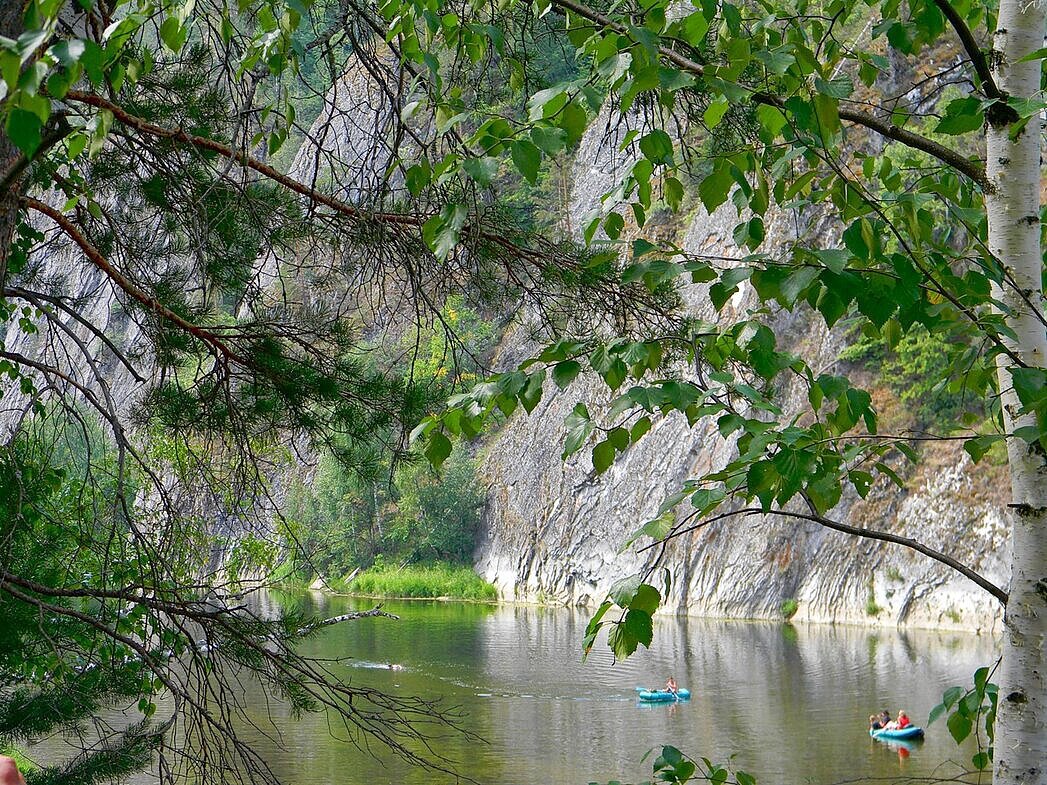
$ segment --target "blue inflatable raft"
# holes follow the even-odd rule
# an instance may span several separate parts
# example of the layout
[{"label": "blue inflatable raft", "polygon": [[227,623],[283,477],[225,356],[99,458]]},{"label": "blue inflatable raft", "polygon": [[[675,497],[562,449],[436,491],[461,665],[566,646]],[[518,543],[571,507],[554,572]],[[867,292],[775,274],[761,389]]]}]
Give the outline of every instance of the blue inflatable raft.
[{"label": "blue inflatable raft", "polygon": [[869,733],[873,738],[887,740],[912,740],[921,739],[925,736],[922,728],[915,726],[910,726],[903,729],[890,730],[888,729],[870,729]]},{"label": "blue inflatable raft", "polygon": [[666,702],[685,701],[690,699],[690,692],[686,689],[679,689],[675,695],[669,691],[661,690],[650,690],[638,687],[636,690],[638,694],[639,700],[646,702]]}]

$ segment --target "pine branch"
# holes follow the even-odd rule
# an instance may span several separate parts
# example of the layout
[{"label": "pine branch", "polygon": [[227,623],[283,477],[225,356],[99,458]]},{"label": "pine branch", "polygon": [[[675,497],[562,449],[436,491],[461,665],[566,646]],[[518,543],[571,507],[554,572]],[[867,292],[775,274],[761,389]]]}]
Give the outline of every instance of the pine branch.
[{"label": "pine branch", "polygon": [[98,249],[82,234],[77,226],[59,211],[39,200],[32,198],[24,198],[23,203],[30,208],[45,215],[55,222],[64,233],[77,244],[88,259],[123,291],[148,309],[182,330],[201,340],[226,358],[246,367],[252,367],[250,360],[239,353],[214,333],[185,319],[165,306],[156,299],[144,291],[112,265]]},{"label": "pine branch", "polygon": [[[152,123],[131,113],[122,107],[96,94],[73,90],[66,93],[65,100],[84,104],[108,111],[123,125],[152,136],[182,143],[218,154],[260,174],[298,194],[354,220],[375,222],[388,226],[418,230],[432,216],[402,213],[368,211],[323,193],[283,173],[243,152],[215,140],[191,134],[179,128],[169,128]],[[514,256],[533,261],[541,261],[542,257],[538,251],[518,245],[501,233],[474,226],[471,233],[477,237],[502,248]]]}]

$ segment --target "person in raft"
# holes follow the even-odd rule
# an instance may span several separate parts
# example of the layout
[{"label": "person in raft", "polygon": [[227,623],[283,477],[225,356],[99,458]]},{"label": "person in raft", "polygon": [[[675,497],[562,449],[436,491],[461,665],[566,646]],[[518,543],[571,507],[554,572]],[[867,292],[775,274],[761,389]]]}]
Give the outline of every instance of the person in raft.
[{"label": "person in raft", "polygon": [[675,696],[677,695],[678,691],[678,686],[676,681],[674,677],[670,676],[666,683],[665,690]]},{"label": "person in raft", "polygon": [[886,729],[890,728],[893,721],[888,711],[885,709],[880,713],[879,718],[879,722],[882,729]]},{"label": "person in raft", "polygon": [[879,716],[874,714],[869,716],[869,725],[871,730],[879,730],[883,728],[883,726],[880,720]]},{"label": "person in raft", "polygon": [[12,758],[6,756],[0,755],[0,785],[26,785],[25,781]]},{"label": "person in raft", "polygon": [[904,729],[912,724],[905,711],[900,709],[897,716],[897,719],[894,724],[895,728],[899,730]]}]

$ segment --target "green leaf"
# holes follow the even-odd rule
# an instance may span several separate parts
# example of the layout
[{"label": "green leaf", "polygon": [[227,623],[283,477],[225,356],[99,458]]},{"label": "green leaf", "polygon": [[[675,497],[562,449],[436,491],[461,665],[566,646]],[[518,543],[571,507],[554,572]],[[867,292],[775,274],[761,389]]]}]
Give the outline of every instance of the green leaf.
[{"label": "green leaf", "polygon": [[613,464],[616,451],[613,445],[609,442],[605,440],[597,444],[594,448],[592,454],[592,459],[594,468],[597,474],[602,474]]},{"label": "green leaf", "polygon": [[984,123],[984,115],[981,109],[981,101],[972,96],[953,100],[946,107],[945,113],[934,130],[939,133],[954,135],[966,133],[980,129]]},{"label": "green leaf", "polygon": [[639,146],[645,157],[654,165],[663,164],[670,166],[674,163],[672,140],[667,133],[659,129],[655,129],[641,138],[639,142]]},{"label": "green leaf", "polygon": [[655,613],[659,606],[661,601],[661,596],[656,588],[646,583],[643,583],[638,586],[634,595],[628,605],[631,610],[643,611],[650,615]]},{"label": "green leaf", "polygon": [[571,360],[565,360],[554,365],[552,369],[552,379],[559,389],[565,389],[579,374],[581,370],[581,365],[577,361]]},{"label": "green leaf", "polygon": [[1012,384],[1017,395],[1025,410],[1035,408],[1036,404],[1043,400],[1047,399],[1047,370],[1033,367],[1011,369]]},{"label": "green leaf", "polygon": [[537,146],[528,140],[524,139],[516,141],[511,144],[511,156],[514,163],[527,180],[533,184],[537,182],[542,156],[541,152]]},{"label": "green leaf", "polygon": [[651,418],[647,416],[643,416],[636,421],[630,430],[630,437],[631,443],[636,443],[651,429],[652,423]]},{"label": "green leaf", "polygon": [[638,574],[634,574],[621,579],[615,582],[609,589],[608,596],[610,600],[620,607],[627,608],[635,595],[637,590],[642,583],[642,577]]},{"label": "green leaf", "polygon": [[984,455],[992,448],[992,445],[1006,438],[999,434],[989,434],[972,438],[965,441],[963,445],[964,449],[975,463],[979,462]]},{"label": "green leaf", "polygon": [[599,607],[597,611],[589,621],[587,625],[583,642],[583,661],[590,652],[595,642],[595,640],[602,626],[602,620],[606,613],[614,605],[609,601],[604,601]]},{"label": "green leaf", "polygon": [[430,184],[431,178],[431,170],[428,160],[423,160],[407,169],[406,176],[406,185],[412,196],[418,196]]},{"label": "green leaf", "polygon": [[932,724],[942,716],[947,711],[947,707],[943,704],[938,704],[933,707],[929,715],[928,721],[928,725]]},{"label": "green leaf", "polygon": [[726,201],[729,193],[734,184],[734,180],[727,165],[718,162],[712,173],[702,180],[699,186],[699,196],[708,213],[712,214],[716,209]]},{"label": "green leaf", "polygon": [[171,16],[164,20],[159,29],[159,35],[162,42],[171,52],[176,54],[181,51],[188,37],[188,29],[178,18]]},{"label": "green leaf", "polygon": [[1047,59],[1047,48],[1042,48],[1034,51],[1016,61],[1018,63],[1035,61],[1036,60]]},{"label": "green leaf", "polygon": [[449,204],[443,207],[439,214],[428,219],[422,226],[422,233],[423,239],[440,261],[445,260],[457,244],[460,230],[464,225],[468,215],[467,209],[463,205]]},{"label": "green leaf", "polygon": [[774,141],[787,124],[787,119],[783,113],[776,107],[767,105],[759,105],[756,110],[756,117],[766,134],[760,136],[764,141],[769,143]]},{"label": "green leaf", "polygon": [[530,132],[531,138],[537,146],[548,155],[555,155],[561,151],[566,147],[568,134],[564,129],[555,127],[546,127],[536,126]]},{"label": "green leaf", "polygon": [[625,659],[635,652],[638,642],[635,636],[629,634],[623,623],[618,623],[611,631],[608,637],[608,644],[617,659]]},{"label": "green leaf", "polygon": [[828,81],[816,77],[814,81],[815,87],[821,94],[838,99],[846,99],[850,97],[854,90],[854,85],[850,78],[845,76],[841,76]]},{"label": "green leaf", "polygon": [[970,735],[972,728],[972,723],[969,717],[957,711],[950,715],[947,721],[947,726],[951,735],[958,744],[965,740]]},{"label": "green leaf", "polygon": [[964,689],[958,686],[954,686],[946,690],[943,694],[943,704],[948,708],[950,708],[963,698],[965,693]]},{"label": "green leaf", "polygon": [[429,462],[436,468],[440,468],[450,454],[452,449],[452,444],[448,438],[438,431],[434,431],[429,434],[429,438],[424,453]]},{"label": "green leaf", "polygon": [[777,470],[771,461],[759,461],[749,466],[746,476],[746,483],[750,497],[754,496],[758,498],[764,511],[769,511],[777,488],[779,477]]},{"label": "green leaf", "polygon": [[471,178],[482,186],[488,186],[497,173],[499,165],[495,158],[488,156],[477,158],[470,158],[463,161],[462,167]]},{"label": "green leaf", "polygon": [[624,219],[619,213],[611,213],[604,219],[604,231],[610,239],[615,240],[620,236],[624,226]]},{"label": "green leaf", "polygon": [[570,415],[566,419],[567,433],[562,458],[565,459],[579,450],[588,438],[594,427],[587,409],[583,403],[578,403]]},{"label": "green leaf", "polygon": [[534,410],[541,399],[543,392],[543,384],[545,376],[544,370],[539,370],[528,377],[526,384],[519,394],[519,399],[525,410],[529,414]]},{"label": "green leaf", "polygon": [[665,203],[673,210],[679,210],[683,201],[684,193],[683,184],[676,177],[666,177],[663,183]]},{"label": "green leaf", "polygon": [[7,119],[6,126],[7,135],[11,140],[27,157],[31,157],[41,145],[41,133],[42,123],[36,113],[26,111],[18,107],[10,108]]},{"label": "green leaf", "polygon": [[708,129],[713,129],[718,125],[727,112],[730,106],[729,102],[724,97],[710,103],[703,115],[703,120]]},{"label": "green leaf", "polygon": [[642,527],[631,534],[624,544],[620,552],[622,553],[638,539],[643,536],[648,536],[657,541],[664,539],[671,529],[675,521],[675,517],[672,512],[667,512],[662,514],[655,518],[646,522]]},{"label": "green leaf", "polygon": [[86,48],[84,41],[77,39],[63,40],[50,49],[51,54],[63,65],[67,67],[71,66],[77,63],[79,59],[83,54]]},{"label": "green leaf", "polygon": [[[649,647],[653,639],[653,622],[651,614],[642,610],[629,609],[622,624],[628,636],[645,647]],[[636,648],[634,644],[633,651]]]},{"label": "green leaf", "polygon": [[566,134],[566,144],[571,147],[581,140],[588,124],[588,117],[584,108],[577,103],[572,101],[565,106],[559,117],[559,125]]},{"label": "green leaf", "polygon": [[841,127],[837,100],[823,94],[816,94],[813,98],[813,103],[818,123],[818,128],[823,139],[829,142],[840,131]]}]

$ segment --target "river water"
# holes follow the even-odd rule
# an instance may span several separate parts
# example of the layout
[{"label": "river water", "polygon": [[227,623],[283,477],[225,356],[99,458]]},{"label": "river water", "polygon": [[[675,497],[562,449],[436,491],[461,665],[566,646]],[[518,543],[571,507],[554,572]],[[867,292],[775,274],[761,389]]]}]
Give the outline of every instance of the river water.
[{"label": "river water", "polygon": [[[761,784],[838,783],[863,778],[889,782],[929,776],[954,777],[976,748],[956,748],[942,720],[928,728],[926,741],[909,749],[870,740],[864,720],[877,709],[904,710],[921,726],[947,686],[969,683],[973,670],[995,658],[992,639],[957,633],[657,618],[653,646],[616,665],[602,641],[584,664],[579,649],[589,612],[562,608],[429,602],[386,602],[385,609],[402,616],[399,621],[375,617],[336,625],[308,645],[312,654],[347,659],[341,672],[355,683],[441,699],[465,712],[464,724],[486,741],[442,740],[438,751],[457,761],[461,773],[485,785],[539,785],[641,780],[651,777],[650,763],[641,761],[650,748],[672,743],[688,754],[727,763],[756,775]],[[331,738],[326,721],[318,715],[292,720],[260,694],[247,696],[258,704],[258,720],[271,715],[281,731],[281,743],[255,738],[274,770],[291,783],[346,785],[454,782],[452,778],[412,768],[375,747],[368,753]],[[636,702],[634,686],[663,684],[670,674],[695,695],[689,703],[648,707]],[[360,600],[312,595],[296,601],[317,612],[332,615],[370,604]]]}]

